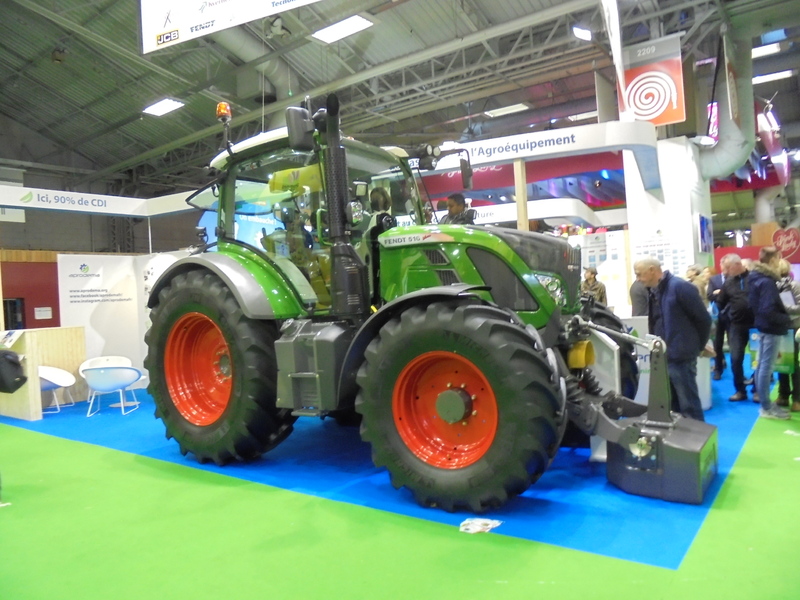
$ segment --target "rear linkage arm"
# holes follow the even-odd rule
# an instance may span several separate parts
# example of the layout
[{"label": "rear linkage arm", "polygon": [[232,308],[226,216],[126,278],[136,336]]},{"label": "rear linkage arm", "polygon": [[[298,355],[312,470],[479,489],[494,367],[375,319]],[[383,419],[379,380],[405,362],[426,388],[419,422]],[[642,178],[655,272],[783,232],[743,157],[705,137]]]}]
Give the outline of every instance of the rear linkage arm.
[{"label": "rear linkage arm", "polygon": [[[646,408],[614,392],[599,395],[592,390],[581,387],[577,378],[571,374],[566,377],[567,393],[567,409],[570,419],[587,434],[600,436],[610,442],[623,445],[646,443],[646,430],[661,430],[673,428],[675,419],[670,411],[671,401],[669,382],[666,366],[666,346],[661,338],[654,336],[644,339],[587,321],[576,315],[568,325],[573,333],[587,332],[588,328],[603,333],[616,340],[628,342],[648,349],[651,355],[651,371],[648,404]],[[637,417],[647,412],[646,418],[626,424],[625,420],[619,421],[618,417]],[[608,415],[616,415],[616,419]]]}]

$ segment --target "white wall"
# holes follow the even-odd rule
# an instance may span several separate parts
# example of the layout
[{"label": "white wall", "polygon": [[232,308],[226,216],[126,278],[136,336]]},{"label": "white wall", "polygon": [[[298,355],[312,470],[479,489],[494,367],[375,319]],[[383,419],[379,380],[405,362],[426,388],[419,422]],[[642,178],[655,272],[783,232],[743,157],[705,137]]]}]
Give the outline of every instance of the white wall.
[{"label": "white wall", "polygon": [[699,239],[699,215],[711,217],[710,184],[702,179],[697,165],[698,148],[683,137],[658,141],[657,145],[658,159],[662,188],[654,190],[645,190],[629,151],[624,153],[625,178],[629,231],[629,245],[632,263],[644,254],[660,254],[664,267],[682,276],[690,264],[712,265],[713,254],[700,252]]}]

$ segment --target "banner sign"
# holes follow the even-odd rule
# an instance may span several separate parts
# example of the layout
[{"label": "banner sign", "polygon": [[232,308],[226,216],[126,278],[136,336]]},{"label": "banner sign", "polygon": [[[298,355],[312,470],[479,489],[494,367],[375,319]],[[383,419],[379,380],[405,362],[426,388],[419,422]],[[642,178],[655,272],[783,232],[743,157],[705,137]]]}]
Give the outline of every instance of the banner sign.
[{"label": "banner sign", "polygon": [[623,53],[626,86],[620,98],[620,111],[627,109],[637,120],[650,122],[656,125],[665,125],[682,122],[686,119],[681,58],[680,33],[658,39],[645,42],[624,48]]},{"label": "banner sign", "polygon": [[776,230],[773,234],[772,240],[773,244],[781,253],[782,258],[793,264],[800,263],[800,232],[797,228],[791,227],[789,228]]},{"label": "banner sign", "polygon": [[95,214],[148,217],[195,209],[184,202],[190,193],[186,192],[148,199],[77,192],[22,187],[0,184],[0,206],[18,209],[31,209],[62,210]]},{"label": "banner sign", "polygon": [[145,54],[222,30],[317,2],[320,0],[268,0],[264,2],[255,2],[251,0],[141,0],[142,53]]},{"label": "banner sign", "polygon": [[133,256],[61,254],[57,256],[60,321],[62,326],[83,326],[85,331],[87,357],[118,355],[130,357],[137,368],[141,366],[143,358],[140,348],[139,308],[142,302],[137,286]]},{"label": "banner sign", "polygon": [[[458,144],[458,148],[466,150],[469,154],[472,166],[509,162],[518,159],[539,159],[583,155],[601,152],[615,152],[621,150],[632,150],[646,190],[661,187],[656,148],[656,130],[649,122],[613,122],[586,125],[532,133],[521,134]],[[442,171],[459,168],[459,154],[451,154],[443,157],[437,164],[435,171]]]},{"label": "banner sign", "polygon": [[[627,80],[624,67],[622,40],[622,36],[619,19],[619,14],[617,0],[601,0],[602,8],[602,14],[612,53],[612,57],[616,72],[618,85],[621,90],[627,89]],[[630,120],[630,116],[625,105],[625,94],[620,94],[620,120]]]}]

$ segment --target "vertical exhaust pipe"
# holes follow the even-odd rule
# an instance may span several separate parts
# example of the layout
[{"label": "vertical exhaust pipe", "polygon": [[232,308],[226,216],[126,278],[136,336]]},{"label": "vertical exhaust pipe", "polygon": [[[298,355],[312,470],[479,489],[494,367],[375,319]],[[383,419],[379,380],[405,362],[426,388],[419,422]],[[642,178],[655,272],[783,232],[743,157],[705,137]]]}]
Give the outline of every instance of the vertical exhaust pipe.
[{"label": "vertical exhaust pipe", "polygon": [[327,99],[327,146],[324,152],[325,172],[332,251],[331,297],[333,314],[344,317],[366,316],[369,312],[369,286],[366,266],[353,247],[350,238],[349,224],[346,218],[345,207],[348,201],[348,178],[345,148],[341,145],[339,112],[340,108],[336,94],[330,94]]}]

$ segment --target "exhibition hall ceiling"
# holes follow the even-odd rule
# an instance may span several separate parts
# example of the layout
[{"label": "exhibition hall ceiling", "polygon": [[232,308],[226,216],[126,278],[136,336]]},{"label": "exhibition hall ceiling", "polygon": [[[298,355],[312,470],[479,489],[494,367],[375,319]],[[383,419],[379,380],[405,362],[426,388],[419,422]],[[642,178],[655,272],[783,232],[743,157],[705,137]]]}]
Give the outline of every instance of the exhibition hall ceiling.
[{"label": "exhibition hall ceiling", "polygon": [[[147,197],[194,189],[208,178],[203,167],[221,145],[221,129],[214,112],[217,101],[229,101],[233,110],[232,136],[234,141],[282,124],[283,110],[309,95],[318,106],[327,93],[337,91],[343,104],[343,132],[374,144],[408,144],[472,140],[595,122],[595,117],[575,117],[595,109],[595,71],[613,82],[614,73],[599,0],[324,0],[142,55],[139,0],[4,0],[0,30],[0,167],[23,169],[29,181],[57,181],[66,188]],[[623,41],[627,45],[680,32],[683,60],[701,64],[694,86],[701,101],[709,97],[714,68],[708,64],[717,54],[721,27],[744,29],[753,36],[783,29],[780,53],[754,61],[754,74],[792,70],[792,77],[755,87],[756,97],[771,99],[784,126],[784,143],[788,148],[800,147],[800,95],[798,91],[800,0],[618,0]],[[315,31],[358,13],[374,23],[371,27],[329,45],[310,36]],[[185,103],[185,107],[161,117],[142,114],[142,109],[165,96]],[[731,223],[752,220],[752,204],[739,202],[725,216]],[[523,103],[527,109],[512,115],[490,118],[486,111]],[[594,30],[594,41],[580,41],[571,32],[576,23]],[[228,0],[195,0],[198,16],[209,6]],[[595,172],[586,183],[570,186],[577,198],[598,176]],[[703,121],[677,134],[706,133]],[[176,1],[163,2],[165,20]],[[666,128],[664,138],[677,133]]]}]

